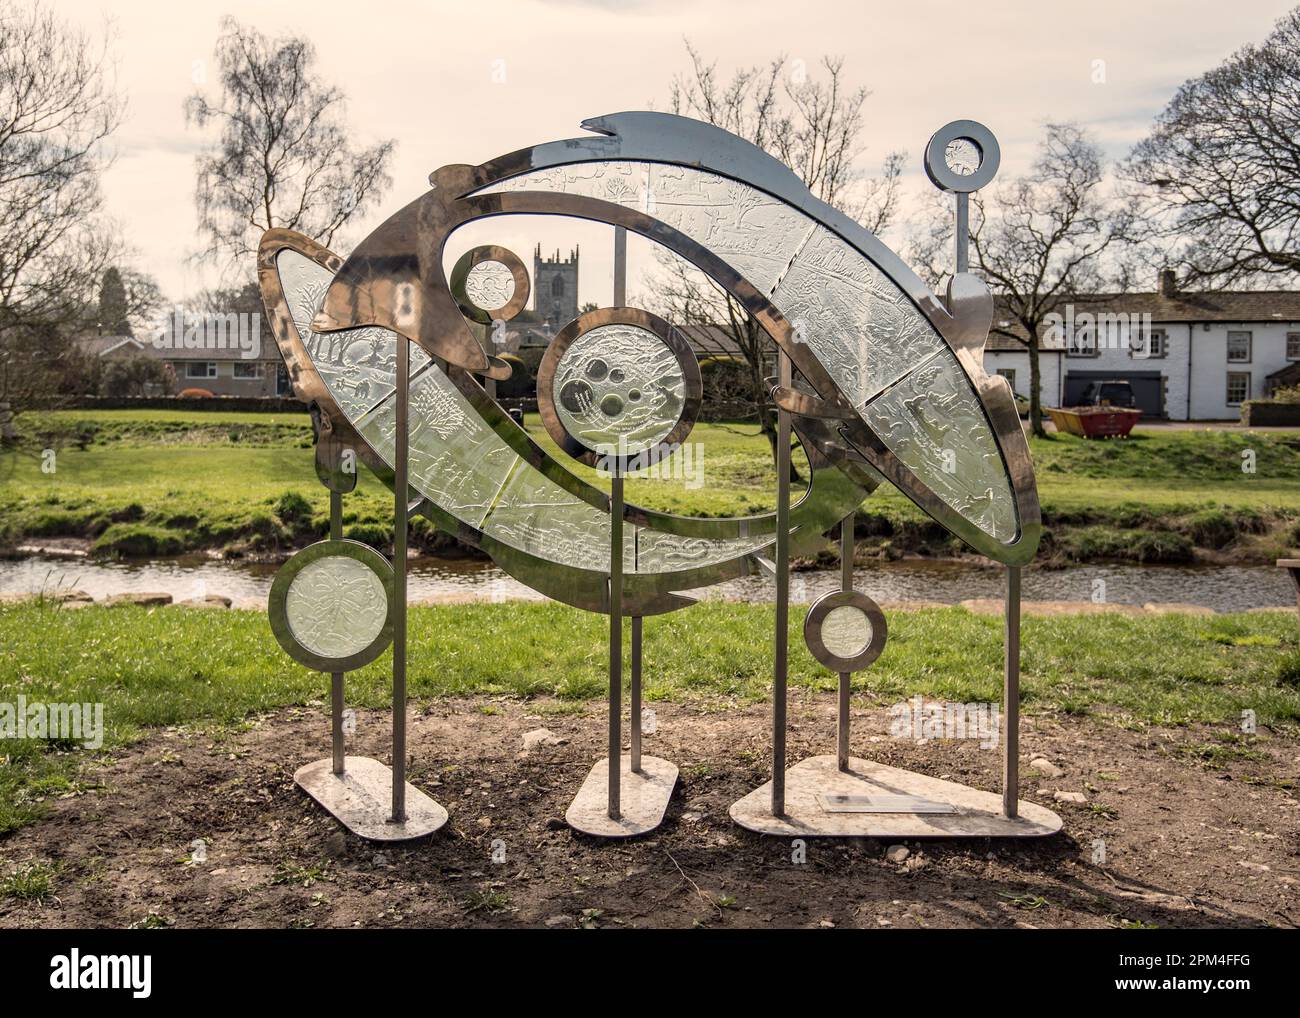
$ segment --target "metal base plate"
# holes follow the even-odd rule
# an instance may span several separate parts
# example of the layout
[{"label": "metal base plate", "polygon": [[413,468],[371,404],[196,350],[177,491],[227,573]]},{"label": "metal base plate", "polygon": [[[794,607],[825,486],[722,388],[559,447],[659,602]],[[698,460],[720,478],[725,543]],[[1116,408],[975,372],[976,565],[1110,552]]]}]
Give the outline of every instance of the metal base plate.
[{"label": "metal base plate", "polygon": [[771,781],[733,804],[729,812],[735,823],[758,833],[799,837],[862,837],[902,839],[952,837],[1040,837],[1059,832],[1063,823],[1056,814],[1034,803],[1019,801],[1017,818],[1003,817],[1001,795],[852,757],[847,772],[840,772],[835,756],[818,756],[803,761],[786,770],[786,816],[776,817],[771,812]]},{"label": "metal base plate", "polygon": [[408,782],[406,786],[406,803],[407,819],[401,823],[390,822],[392,803],[392,772],[390,768],[371,758],[347,756],[343,775],[334,775],[331,759],[323,759],[300,768],[294,775],[295,782],[354,834],[371,841],[398,842],[425,837],[441,828],[449,819],[446,809]]},{"label": "metal base plate", "polygon": [[650,756],[643,756],[641,773],[632,773],[630,755],[622,755],[621,760],[620,783],[620,817],[614,820],[608,816],[608,758],[603,758],[594,765],[567,811],[566,819],[570,826],[583,833],[606,838],[627,838],[647,833],[660,826],[678,778],[678,767],[671,762]]}]

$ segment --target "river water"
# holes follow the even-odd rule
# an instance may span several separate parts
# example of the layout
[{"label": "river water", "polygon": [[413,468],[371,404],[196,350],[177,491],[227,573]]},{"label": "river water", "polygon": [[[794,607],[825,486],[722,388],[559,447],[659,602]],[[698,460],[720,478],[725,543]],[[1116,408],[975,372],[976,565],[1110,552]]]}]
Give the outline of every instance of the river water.
[{"label": "river water", "polygon": [[[1228,611],[1295,604],[1294,589],[1282,570],[1267,566],[1170,566],[1086,565],[1057,570],[1029,568],[1022,574],[1024,600],[1108,601],[1113,603],[1182,602]],[[123,592],[165,592],[180,600],[212,594],[228,596],[238,604],[264,603],[277,567],[210,560],[202,557],[130,562],[91,561],[38,555],[23,559],[0,561],[0,592],[53,592],[59,588],[84,590],[96,599]],[[875,564],[855,571],[855,586],[878,600],[926,600],[953,603],[970,598],[1001,597],[1005,577],[1001,568],[949,561],[913,560]],[[423,558],[410,561],[409,592],[410,599],[542,599],[538,594],[483,560]],[[804,603],[840,586],[838,569],[794,572],[791,576],[791,600]],[[751,576],[702,591],[697,595],[756,601],[773,600],[773,581],[765,576]]]}]

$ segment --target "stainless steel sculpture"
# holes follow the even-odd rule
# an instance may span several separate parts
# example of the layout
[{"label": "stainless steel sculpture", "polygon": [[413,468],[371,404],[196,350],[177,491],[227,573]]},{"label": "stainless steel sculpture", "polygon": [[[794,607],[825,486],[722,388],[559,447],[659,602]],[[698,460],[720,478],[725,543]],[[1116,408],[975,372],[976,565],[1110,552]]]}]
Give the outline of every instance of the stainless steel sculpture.
[{"label": "stainless steel sculpture", "polygon": [[[778,587],[777,664],[773,815],[782,804],[788,558],[809,548],[886,479],[970,546],[1014,568],[1032,558],[1041,528],[1028,447],[1006,381],[983,372],[982,351],[992,316],[992,297],[961,261],[944,300],[936,296],[874,235],[810,194],[790,170],[752,145],[709,125],[665,114],[621,113],[585,122],[592,135],[522,149],[478,166],[448,165],[431,174],[432,188],[379,226],[345,259],[290,231],[270,230],[262,240],[258,265],[265,304],[297,393],[329,421],[331,432],[395,490],[394,690],[404,698],[405,521],[414,511],[491,556],[506,572],[553,598],[611,616],[611,647],[621,640],[621,616],[633,617],[633,678],[639,673],[641,618],[692,604],[688,591],[759,569],[776,571]],[[616,242],[630,229],[687,260],[731,294],[762,326],[780,350],[775,392],[784,437],[796,432],[812,467],[810,490],[791,506],[787,471],[780,470],[777,512],[746,518],[704,519],[652,511],[622,502],[620,477],[628,461],[615,455],[611,495],[565,470],[509,418],[480,381],[508,377],[510,367],[482,346],[473,328],[516,315],[527,299],[527,274],[518,258],[498,246],[474,250],[445,275],[444,246],[458,228],[493,216],[567,215],[614,226]],[[610,433],[603,423],[649,395],[644,387],[584,375],[595,358],[578,345],[601,329],[629,352],[644,345],[647,373],[687,371],[681,358],[657,360],[647,336],[667,341],[672,327],[618,306],[562,328],[538,384],[543,420],[562,447],[589,461]],[[643,403],[637,440],[671,449],[698,393],[698,381],[683,376]],[[984,153],[973,179],[986,171],[990,137],[956,136]],[[611,735],[609,791],[616,789],[619,748]],[[664,431],[657,419],[680,402],[684,413]],[[395,762],[401,735],[395,702]]]}]

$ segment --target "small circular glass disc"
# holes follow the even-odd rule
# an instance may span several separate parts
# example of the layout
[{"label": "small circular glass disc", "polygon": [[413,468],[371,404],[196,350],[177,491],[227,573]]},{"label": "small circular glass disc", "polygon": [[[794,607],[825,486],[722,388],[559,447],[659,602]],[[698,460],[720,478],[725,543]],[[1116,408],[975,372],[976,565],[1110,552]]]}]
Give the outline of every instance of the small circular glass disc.
[{"label": "small circular glass disc", "polygon": [[872,642],[872,626],[867,614],[857,606],[844,605],[830,610],[822,622],[821,633],[822,642],[828,651],[838,658],[851,659],[860,656]]},{"label": "small circular glass disc", "polygon": [[387,593],[383,580],[362,561],[342,555],[329,555],[310,562],[295,575],[285,597],[285,616],[293,636],[307,650],[322,658],[346,658],[359,653],[374,643],[384,628],[388,613]]},{"label": "small circular glass disc", "polygon": [[982,161],[982,153],[978,145],[971,139],[963,137],[954,139],[947,144],[944,155],[944,162],[952,172],[961,176],[970,176],[978,170]]},{"label": "small circular glass disc", "polygon": [[514,276],[510,268],[502,262],[491,260],[486,260],[473,265],[467,273],[465,284],[466,295],[477,308],[490,312],[506,307],[514,296],[515,286]]}]

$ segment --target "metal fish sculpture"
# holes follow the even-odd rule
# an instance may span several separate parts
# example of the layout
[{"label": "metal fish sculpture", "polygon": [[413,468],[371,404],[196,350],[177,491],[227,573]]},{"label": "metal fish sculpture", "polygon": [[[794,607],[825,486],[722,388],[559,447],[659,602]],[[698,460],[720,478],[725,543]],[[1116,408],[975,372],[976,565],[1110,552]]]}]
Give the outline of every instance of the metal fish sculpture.
[{"label": "metal fish sculpture", "polygon": [[[1042,529],[1031,462],[1009,385],[983,370],[982,353],[992,317],[992,296],[977,277],[959,273],[942,301],[868,230],[814,197],[788,168],[746,141],[705,123],[661,113],[630,112],[587,120],[588,136],[525,148],[477,166],[447,165],[431,174],[431,189],[374,230],[345,260],[295,232],[270,230],[259,245],[259,273],[264,302],[296,391],[377,474],[392,484],[396,342],[412,341],[410,472],[413,509],[493,558],[507,573],[551,597],[595,612],[608,610],[610,497],[550,457],[490,398],[475,376],[508,377],[509,366],[485,352],[470,324],[485,319],[459,299],[443,268],[445,244],[456,229],[479,220],[502,215],[564,215],[626,227],[690,262],[733,296],[787,354],[804,385],[773,388],[776,402],[790,413],[813,472],[808,492],[791,508],[791,549],[807,549],[886,479],[951,532],[994,560],[1018,566],[1032,558]],[[625,613],[651,615],[692,603],[687,592],[762,568],[775,536],[775,514],[725,519],[695,518],[625,507]]]}]

